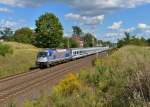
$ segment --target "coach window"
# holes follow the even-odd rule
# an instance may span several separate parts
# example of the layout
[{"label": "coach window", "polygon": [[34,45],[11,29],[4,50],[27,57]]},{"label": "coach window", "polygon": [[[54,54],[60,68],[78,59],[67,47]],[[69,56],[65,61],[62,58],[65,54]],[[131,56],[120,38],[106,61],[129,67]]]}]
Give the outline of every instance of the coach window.
[{"label": "coach window", "polygon": [[53,58],[56,59],[56,55],[54,55]]}]

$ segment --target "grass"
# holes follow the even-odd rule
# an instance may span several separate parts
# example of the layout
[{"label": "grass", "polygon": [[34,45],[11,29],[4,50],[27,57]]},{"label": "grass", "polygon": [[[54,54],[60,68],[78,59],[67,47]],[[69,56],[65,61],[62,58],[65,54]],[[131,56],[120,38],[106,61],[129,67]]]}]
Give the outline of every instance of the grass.
[{"label": "grass", "polygon": [[35,66],[35,56],[38,50],[38,49],[31,45],[29,45],[13,42],[6,42],[2,43],[2,44],[10,46],[13,52],[11,53],[13,54],[8,54],[5,56],[0,56],[0,78],[16,74],[29,71],[29,68]]},{"label": "grass", "polygon": [[[149,107],[150,105],[150,71],[149,73],[150,67],[150,48],[148,47],[130,46],[126,46],[114,52],[112,55],[104,57],[103,59],[96,59],[93,63],[94,67],[87,70],[83,70],[79,73],[75,75],[76,74],[69,75],[57,85],[54,88],[49,96],[42,97],[32,102],[28,102],[24,105],[28,105],[28,107],[43,107],[41,106],[47,107],[51,106],[52,107]],[[71,88],[74,87],[74,83],[79,84],[81,85],[75,85],[79,88]],[[56,91],[56,89],[62,90],[66,89],[62,95],[62,91]],[[75,79],[71,79],[71,84],[69,84],[70,78],[72,77]]]}]

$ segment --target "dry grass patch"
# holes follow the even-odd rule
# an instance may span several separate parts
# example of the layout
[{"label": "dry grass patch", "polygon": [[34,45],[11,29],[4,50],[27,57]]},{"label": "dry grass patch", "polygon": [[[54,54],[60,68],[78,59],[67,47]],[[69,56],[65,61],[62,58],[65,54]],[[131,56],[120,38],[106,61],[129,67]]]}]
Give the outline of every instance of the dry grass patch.
[{"label": "dry grass patch", "polygon": [[4,57],[2,56],[0,56],[0,77],[3,77],[16,74],[29,71],[29,68],[35,66],[35,57],[38,50],[38,49],[31,45],[29,45],[13,42],[6,42],[2,43],[5,44],[9,45],[12,48],[13,52],[12,54],[9,54]]}]

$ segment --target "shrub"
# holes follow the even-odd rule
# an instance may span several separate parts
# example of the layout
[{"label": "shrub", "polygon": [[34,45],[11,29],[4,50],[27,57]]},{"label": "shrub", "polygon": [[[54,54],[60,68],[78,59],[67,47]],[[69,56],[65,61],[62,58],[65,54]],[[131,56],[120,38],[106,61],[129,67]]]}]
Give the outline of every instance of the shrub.
[{"label": "shrub", "polygon": [[103,64],[102,60],[101,60],[97,58],[96,57],[93,61],[92,59],[92,65],[95,66],[101,66]]},{"label": "shrub", "polygon": [[30,44],[34,44],[35,38],[35,33],[29,28],[25,27],[23,28],[17,29],[14,34],[15,35],[11,37],[10,41],[15,41],[16,42]]},{"label": "shrub", "polygon": [[59,95],[64,95],[64,96],[72,94],[73,92],[79,90],[80,86],[80,83],[76,76],[74,74],[70,74],[66,76],[64,80],[60,81],[60,83],[54,87],[53,92],[54,94]]},{"label": "shrub", "polygon": [[26,101],[23,105],[23,107],[34,107],[33,102]]},{"label": "shrub", "polygon": [[13,51],[9,45],[4,44],[0,44],[0,55],[2,56],[6,56],[6,54],[11,54]]}]

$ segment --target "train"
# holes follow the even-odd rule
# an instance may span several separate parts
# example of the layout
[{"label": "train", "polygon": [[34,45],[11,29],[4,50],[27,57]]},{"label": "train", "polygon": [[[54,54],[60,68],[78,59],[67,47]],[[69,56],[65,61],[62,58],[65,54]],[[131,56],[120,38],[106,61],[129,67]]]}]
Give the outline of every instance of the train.
[{"label": "train", "polygon": [[62,49],[44,49],[40,51],[37,53],[36,62],[36,67],[41,68],[46,67],[46,68],[51,66],[52,65],[53,65],[63,62],[77,59],[88,56],[94,54],[99,53],[105,51],[109,49],[109,47],[94,47],[90,48],[78,48]]}]

